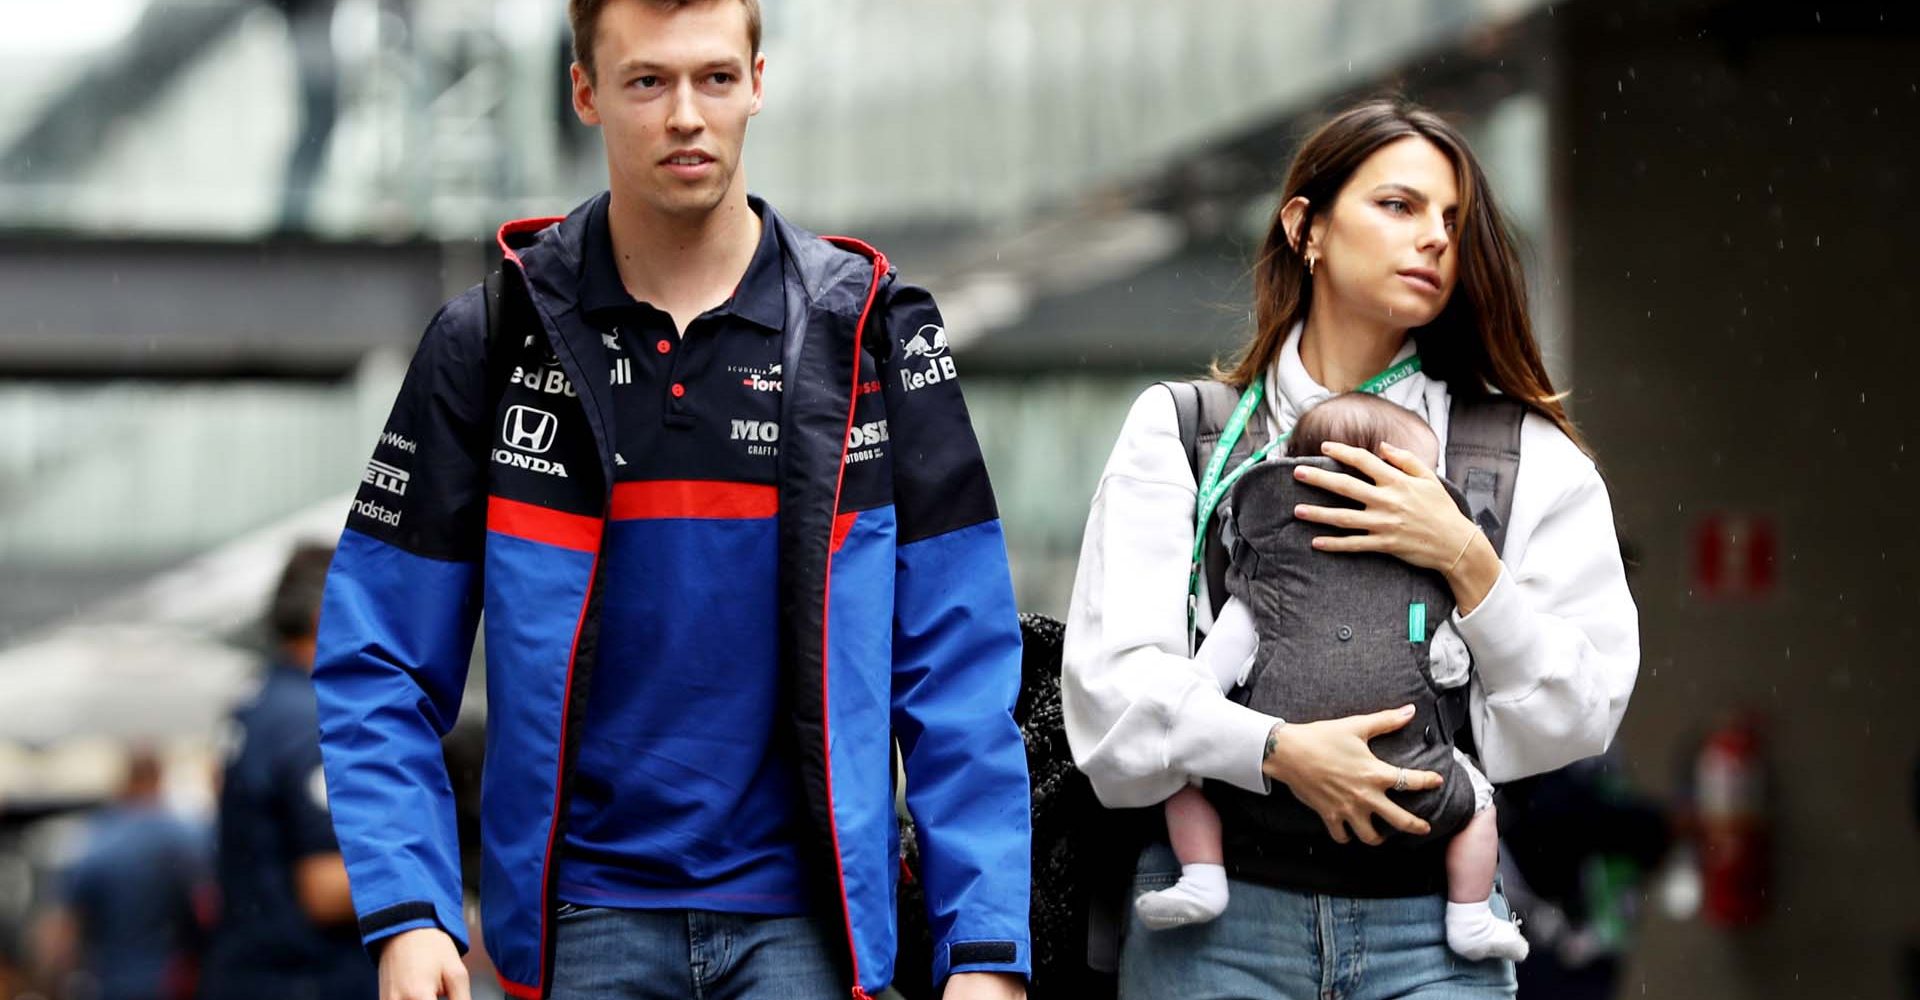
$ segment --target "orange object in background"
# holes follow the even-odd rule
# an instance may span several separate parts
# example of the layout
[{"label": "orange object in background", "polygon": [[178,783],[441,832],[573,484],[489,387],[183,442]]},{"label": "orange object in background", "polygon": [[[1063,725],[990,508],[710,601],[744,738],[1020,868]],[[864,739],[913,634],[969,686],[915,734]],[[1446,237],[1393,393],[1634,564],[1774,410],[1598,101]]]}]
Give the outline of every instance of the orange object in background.
[{"label": "orange object in background", "polygon": [[1737,927],[1755,924],[1766,915],[1771,887],[1770,818],[1768,804],[1768,775],[1759,720],[1746,714],[1711,732],[1702,746],[1696,764],[1697,815],[1704,917],[1715,926]]}]

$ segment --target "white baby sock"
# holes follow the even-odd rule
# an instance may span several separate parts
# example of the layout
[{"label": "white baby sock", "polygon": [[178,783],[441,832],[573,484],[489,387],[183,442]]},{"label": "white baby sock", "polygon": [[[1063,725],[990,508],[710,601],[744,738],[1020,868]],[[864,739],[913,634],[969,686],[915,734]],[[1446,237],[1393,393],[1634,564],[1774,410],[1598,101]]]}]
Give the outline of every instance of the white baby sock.
[{"label": "white baby sock", "polygon": [[1528,954],[1529,946],[1516,924],[1498,919],[1490,908],[1490,898],[1477,903],[1456,903],[1449,901],[1446,910],[1445,924],[1448,945],[1457,955],[1476,961],[1491,957],[1502,958],[1517,962],[1523,960]]},{"label": "white baby sock", "polygon": [[1183,864],[1181,879],[1170,888],[1142,894],[1136,899],[1135,908],[1143,924],[1151,930],[1163,930],[1212,920],[1224,912],[1229,898],[1228,883],[1222,864]]}]

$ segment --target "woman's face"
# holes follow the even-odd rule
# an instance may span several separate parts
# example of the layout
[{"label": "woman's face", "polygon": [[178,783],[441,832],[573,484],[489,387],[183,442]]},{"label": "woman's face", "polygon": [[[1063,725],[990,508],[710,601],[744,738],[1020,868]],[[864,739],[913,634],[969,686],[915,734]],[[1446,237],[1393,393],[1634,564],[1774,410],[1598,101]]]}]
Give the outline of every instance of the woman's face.
[{"label": "woman's face", "polygon": [[1316,301],[1337,303],[1341,313],[1402,329],[1423,326],[1438,317],[1454,289],[1457,275],[1456,227],[1460,202],[1454,166],[1441,150],[1423,137],[1406,137],[1382,147],[1366,159],[1337,196],[1332,208],[1316,217],[1307,252],[1317,258],[1313,278]]}]

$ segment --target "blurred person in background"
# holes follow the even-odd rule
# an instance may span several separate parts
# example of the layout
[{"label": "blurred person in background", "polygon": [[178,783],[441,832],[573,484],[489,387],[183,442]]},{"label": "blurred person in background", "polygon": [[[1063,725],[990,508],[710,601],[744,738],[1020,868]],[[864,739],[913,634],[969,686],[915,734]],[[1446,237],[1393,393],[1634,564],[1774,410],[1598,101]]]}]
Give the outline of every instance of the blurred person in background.
[{"label": "blurred person in background", "polygon": [[209,876],[206,835],[169,810],[162,801],[162,763],[152,751],[142,748],[130,753],[127,776],[116,800],[89,819],[77,859],[61,876],[56,906],[40,930],[41,959],[48,978],[66,983],[65,995],[80,1000],[183,1000],[193,997],[204,938],[202,919]]},{"label": "blurred person in background", "polygon": [[284,177],[279,224],[281,233],[302,234],[309,228],[313,193],[338,116],[340,74],[331,32],[336,0],[267,0],[286,17],[288,36],[295,59],[299,92],[299,119]]},{"label": "blurred person in background", "polygon": [[219,919],[205,973],[203,996],[209,1000],[250,1000],[263,997],[350,1000],[376,996],[374,968],[359,943],[344,864],[334,837],[319,746],[312,669],[317,618],[332,549],[311,544],[298,547],[288,560],[270,605],[268,623],[277,645],[258,696],[238,710],[219,801]]},{"label": "blurred person in background", "polygon": [[1617,996],[1645,899],[1644,887],[1672,844],[1668,817],[1660,804],[1633,790],[1627,783],[1616,748],[1604,756],[1580,761],[1558,770],[1507,784],[1502,789],[1503,886],[1526,921],[1522,929],[1534,946],[1531,957],[1517,969],[1520,997],[1601,1000]]},{"label": "blurred person in background", "polygon": [[386,1000],[468,997],[455,810],[439,740],[457,721],[477,621],[484,606],[489,694],[482,840],[485,941],[507,991],[519,998],[863,998],[893,981],[899,851],[892,768],[897,740],[918,835],[937,983],[949,1000],[1023,997],[1029,960],[1030,803],[1024,747],[1012,715],[1021,677],[1021,644],[1003,533],[937,306],[866,244],[806,234],[749,192],[741,160],[749,120],[761,107],[760,4],[754,0],[572,0],[574,113],[604,136],[611,188],[562,219],[532,219],[502,227],[503,275],[448,302],[423,336],[348,519],[328,587],[315,680],[336,825]]}]

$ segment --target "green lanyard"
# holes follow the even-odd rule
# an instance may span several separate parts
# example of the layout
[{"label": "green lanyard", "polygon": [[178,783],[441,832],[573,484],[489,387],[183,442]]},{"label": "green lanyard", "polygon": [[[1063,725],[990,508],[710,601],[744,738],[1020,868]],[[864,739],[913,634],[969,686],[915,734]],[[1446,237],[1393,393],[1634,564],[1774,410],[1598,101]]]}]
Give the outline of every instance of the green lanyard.
[{"label": "green lanyard", "polygon": [[[1252,415],[1264,398],[1264,378],[1255,378],[1248,386],[1224,427],[1198,486],[1195,535],[1191,555],[1188,595],[1188,628],[1189,650],[1193,649],[1197,631],[1197,611],[1199,583],[1202,571],[1208,525],[1217,506],[1231,488],[1247,471],[1267,458],[1274,448],[1284,442],[1291,432],[1280,434],[1252,454],[1231,472],[1222,476],[1226,463]],[[1416,354],[1394,365],[1358,386],[1356,391],[1378,394],[1421,370],[1420,357]]]}]

